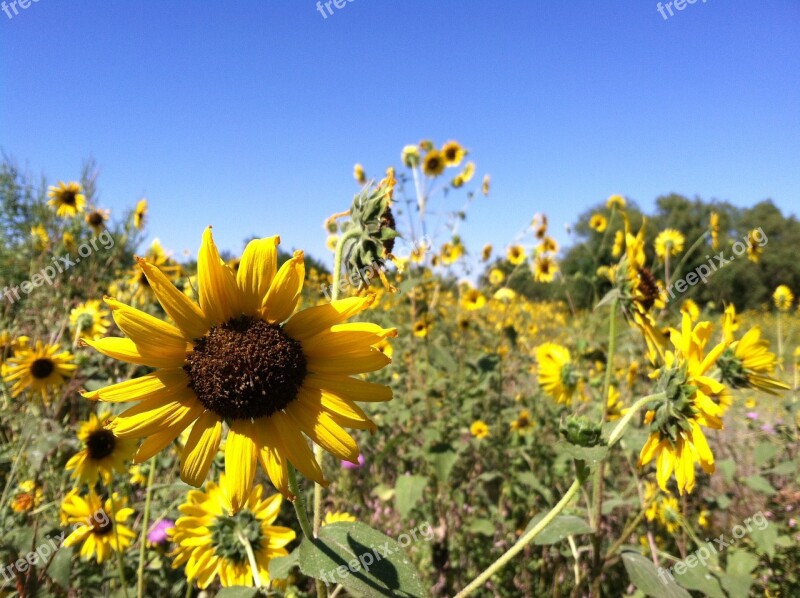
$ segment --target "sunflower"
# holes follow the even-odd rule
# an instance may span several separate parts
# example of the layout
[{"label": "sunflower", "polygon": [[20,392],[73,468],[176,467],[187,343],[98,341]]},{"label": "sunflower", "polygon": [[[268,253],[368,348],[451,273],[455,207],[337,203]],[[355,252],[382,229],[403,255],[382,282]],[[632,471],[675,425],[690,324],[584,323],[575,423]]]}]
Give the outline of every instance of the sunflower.
[{"label": "sunflower", "polygon": [[491,178],[489,174],[485,174],[483,178],[482,183],[482,192],[484,196],[488,196],[489,195]]},{"label": "sunflower", "polygon": [[60,181],[57,186],[49,186],[47,196],[51,198],[47,204],[56,209],[57,216],[64,218],[68,218],[83,212],[86,203],[86,199],[81,186],[78,182],[73,182],[65,183]]},{"label": "sunflower", "polygon": [[788,312],[791,308],[794,300],[794,296],[790,288],[785,285],[779,285],[775,290],[773,294],[773,300],[777,309],[782,312]]},{"label": "sunflower", "polygon": [[434,177],[439,176],[444,171],[446,164],[445,157],[438,151],[432,148],[425,156],[423,163],[423,171],[427,176]]},{"label": "sunflower", "polygon": [[534,259],[533,267],[534,281],[542,283],[547,283],[552,282],[559,271],[558,265],[555,259],[550,256],[539,255]]},{"label": "sunflower", "polygon": [[546,214],[536,214],[531,224],[534,229],[534,231],[536,238],[542,240],[547,236],[548,226],[548,219]]},{"label": "sunflower", "polygon": [[147,476],[143,471],[141,465],[134,465],[128,468],[129,479],[129,483],[132,485],[145,486],[147,483]]},{"label": "sunflower", "polygon": [[464,247],[460,240],[455,240],[452,242],[447,242],[442,245],[441,250],[441,260],[443,265],[450,265],[456,262],[464,253]]},{"label": "sunflower", "polygon": [[621,400],[621,395],[614,385],[609,386],[606,411],[608,421],[616,421],[626,412],[624,405]]},{"label": "sunflower", "polygon": [[488,261],[491,256],[493,248],[491,244],[485,244],[483,248],[482,249],[482,261],[486,262],[487,261]]},{"label": "sunflower", "polygon": [[645,512],[646,519],[649,521],[657,521],[664,527],[668,534],[674,534],[680,527],[681,519],[680,507],[677,498],[668,493],[662,493],[656,485],[650,482],[645,482],[645,489],[644,494],[645,504],[648,506]]},{"label": "sunflower", "polygon": [[474,437],[478,439],[486,439],[489,435],[489,427],[484,421],[480,420],[475,420],[470,426],[470,434]]},{"label": "sunflower", "polygon": [[682,233],[674,229],[668,228],[658,234],[655,240],[655,250],[658,257],[664,261],[667,255],[674,256],[683,251],[685,239]]},{"label": "sunflower", "polygon": [[98,234],[105,229],[105,224],[109,217],[110,212],[107,210],[95,209],[85,215],[85,222]]},{"label": "sunflower", "polygon": [[68,460],[65,470],[73,472],[71,477],[81,483],[93,487],[99,477],[106,486],[110,484],[114,472],[125,473],[127,469],[127,463],[132,457],[136,449],[136,439],[121,439],[116,437],[113,432],[105,428],[104,424],[112,418],[110,412],[104,412],[99,415],[91,414],[89,420],[82,422],[79,429],[78,437],[84,448]]},{"label": "sunflower", "polygon": [[[295,532],[289,528],[272,525],[280,512],[282,497],[278,493],[263,500],[263,486],[257,485],[248,491],[239,507],[235,506],[233,496],[227,491],[228,485],[223,474],[219,485],[209,481],[205,491],[193,490],[187,494],[186,502],[178,508],[183,515],[168,532],[168,537],[175,543],[173,568],[184,566],[188,581],[195,581],[200,589],[205,589],[218,577],[222,587],[243,586],[251,587],[267,583],[270,579],[268,570],[271,559],[288,555],[285,546],[295,539]],[[256,564],[256,572],[251,568],[249,552]]]},{"label": "sunflower", "polygon": [[360,163],[354,164],[353,173],[354,178],[358,184],[363,185],[366,183],[366,175],[365,171],[363,167]]},{"label": "sunflower", "polygon": [[38,507],[41,503],[43,498],[42,488],[33,480],[25,480],[18,484],[16,493],[11,500],[11,507],[14,512],[19,513],[27,513]]},{"label": "sunflower", "polygon": [[503,271],[498,268],[494,268],[489,272],[488,279],[491,285],[496,286],[502,284],[505,280],[505,275]]},{"label": "sunflower", "polygon": [[81,496],[76,489],[67,494],[61,506],[63,524],[75,523],[79,526],[64,541],[63,545],[67,547],[82,543],[80,554],[86,561],[94,556],[98,565],[109,558],[112,552],[124,552],[132,543],[135,533],[123,524],[134,514],[134,510],[126,506],[128,500],[115,493],[104,502],[91,488],[86,496]]},{"label": "sunflower", "polygon": [[651,432],[640,453],[638,464],[640,468],[655,459],[657,466],[657,481],[660,488],[665,491],[667,482],[674,472],[680,494],[690,493],[695,485],[695,463],[699,462],[703,470],[709,474],[714,472],[714,458],[701,427],[722,428],[721,415],[724,409],[712,399],[726,394],[726,386],[708,375],[711,368],[727,348],[724,341],[717,345],[704,356],[705,348],[711,336],[711,323],[702,321],[693,327],[689,314],[683,313],[681,331],[673,329],[669,332],[674,351],[665,351],[665,366],[656,372],[659,382],[659,388],[665,392],[666,398],[658,402],[655,408],[647,412],[644,422],[650,426]]},{"label": "sunflower", "polygon": [[621,230],[617,230],[615,234],[614,240],[612,248],[612,256],[616,258],[620,256],[625,248],[625,232]]},{"label": "sunflower", "polygon": [[405,166],[409,168],[415,168],[419,163],[420,158],[419,147],[415,145],[407,145],[402,148],[401,155],[401,159]]},{"label": "sunflower", "polygon": [[105,335],[110,324],[108,317],[108,311],[102,308],[100,300],[88,300],[72,309],[70,313],[70,326],[74,331],[76,336],[84,336],[93,340]]},{"label": "sunflower", "polygon": [[720,228],[719,223],[719,214],[715,212],[711,212],[709,222],[709,227],[711,238],[711,243],[712,249],[717,250],[719,246],[719,232]]},{"label": "sunflower", "polygon": [[45,228],[41,225],[37,225],[31,228],[31,237],[33,241],[34,248],[38,251],[45,251],[49,245],[49,236]]},{"label": "sunflower", "polygon": [[62,236],[62,242],[66,250],[71,253],[75,251],[77,247],[75,240],[74,235],[68,232],[64,232]]},{"label": "sunflower", "polygon": [[517,432],[518,434],[523,435],[531,431],[534,426],[530,413],[527,409],[520,411],[517,417],[510,425],[510,429]]},{"label": "sunflower", "polygon": [[540,242],[535,249],[536,254],[552,253],[556,253],[559,247],[558,244],[552,237],[546,236]]},{"label": "sunflower", "polygon": [[426,322],[422,321],[418,321],[414,323],[412,330],[413,335],[420,338],[423,338],[427,336],[430,328]]},{"label": "sunflower", "polygon": [[682,302],[680,309],[680,313],[686,313],[691,317],[692,322],[696,322],[700,316],[700,309],[696,302],[691,299],[687,299]]},{"label": "sunflower", "polygon": [[142,198],[137,204],[134,213],[134,226],[138,231],[143,227],[147,212],[148,207],[148,203],[146,199]]},{"label": "sunflower", "polygon": [[467,152],[457,141],[448,141],[441,147],[441,154],[443,155],[446,167],[455,167],[459,166]]},{"label": "sunflower", "polygon": [[78,366],[70,362],[74,359],[69,351],[61,351],[58,345],[46,345],[38,340],[33,348],[26,347],[21,349],[12,357],[7,360],[7,367],[3,380],[8,384],[13,383],[11,390],[11,397],[17,397],[26,389],[40,393],[43,399],[47,400],[47,392],[49,388],[55,388],[63,384],[66,378],[71,378]]},{"label": "sunflower", "polygon": [[570,353],[568,349],[560,345],[548,342],[539,346],[536,352],[536,358],[538,365],[538,383],[545,393],[554,398],[558,404],[570,405],[572,397],[581,382],[580,376],[573,366]]},{"label": "sunflower", "polygon": [[602,233],[606,230],[608,223],[607,219],[604,215],[596,213],[592,215],[589,221],[589,227],[599,233]]},{"label": "sunflower", "polygon": [[759,262],[761,254],[763,253],[763,247],[758,244],[757,235],[758,229],[749,232],[747,236],[746,251],[748,260],[755,263]]},{"label": "sunflower", "polygon": [[475,166],[474,162],[470,161],[465,166],[463,170],[455,177],[451,183],[454,188],[459,188],[468,182],[473,178],[475,170]]},{"label": "sunflower", "polygon": [[507,260],[513,265],[517,266],[525,262],[526,257],[525,255],[525,251],[522,246],[518,245],[513,245],[508,248],[506,255]]},{"label": "sunflower", "polygon": [[323,526],[335,523],[344,522],[355,522],[358,520],[354,516],[347,512],[339,511],[332,512],[328,512],[326,513],[321,525]]},{"label": "sunflower", "polygon": [[624,197],[620,195],[611,195],[606,202],[606,207],[610,210],[615,208],[620,209],[624,209],[626,206],[626,201]]},{"label": "sunflower", "polygon": [[205,232],[198,258],[199,306],[171,284],[163,272],[143,259],[138,261],[158,301],[176,326],[106,297],[116,323],[129,338],[84,339],[86,343],[109,357],[158,369],[154,373],[84,394],[87,398],[114,403],[141,401],[115,418],[111,428],[119,438],[146,438],[135,457],[137,463],[148,459],[169,445],[184,429],[192,428],[181,456],[181,479],[196,487],[201,485],[219,448],[225,425],[228,429],[224,453],[229,492],[234,508],[242,507],[252,487],[258,461],[278,490],[290,498],[287,467],[289,463],[314,482],[327,484],[305,436],[341,460],[356,462],[360,449],[343,427],[374,430],[376,426],[353,401],[390,401],[392,389],[351,376],[384,368],[391,360],[372,346],[385,338],[396,336],[396,328],[386,329],[370,323],[341,323],[372,305],[374,294],[339,300],[294,313],[299,302],[305,274],[302,250],[277,269],[278,236],[251,241],[246,247],[237,276],[222,262],[209,227]]},{"label": "sunflower", "polygon": [[462,308],[468,311],[474,311],[483,308],[486,304],[486,297],[478,290],[473,288],[469,288],[462,293],[460,301],[460,304]]}]

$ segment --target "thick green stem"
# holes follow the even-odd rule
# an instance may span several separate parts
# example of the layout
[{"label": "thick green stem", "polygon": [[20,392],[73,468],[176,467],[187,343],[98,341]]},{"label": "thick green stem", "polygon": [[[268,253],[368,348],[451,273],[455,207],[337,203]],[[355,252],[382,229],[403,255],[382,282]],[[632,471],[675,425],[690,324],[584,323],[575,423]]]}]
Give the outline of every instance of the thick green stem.
[{"label": "thick green stem", "polygon": [[152,458],[151,460],[146,492],[145,505],[142,522],[142,527],[140,536],[139,563],[137,577],[137,598],[144,598],[144,575],[145,565],[146,545],[148,529],[152,498],[152,488],[155,476],[156,464],[157,458]]}]

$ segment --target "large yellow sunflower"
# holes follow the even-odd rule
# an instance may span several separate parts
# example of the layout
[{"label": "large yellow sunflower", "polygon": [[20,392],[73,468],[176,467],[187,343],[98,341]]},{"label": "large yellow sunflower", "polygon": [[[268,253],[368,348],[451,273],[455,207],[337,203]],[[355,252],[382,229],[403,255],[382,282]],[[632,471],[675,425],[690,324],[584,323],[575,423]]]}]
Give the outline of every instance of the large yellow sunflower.
[{"label": "large yellow sunflower", "polygon": [[118,439],[111,430],[106,429],[103,424],[111,418],[110,412],[104,412],[99,415],[91,414],[89,420],[82,422],[77,436],[83,445],[83,449],[70,458],[66,465],[66,471],[74,470],[71,477],[84,484],[93,487],[99,476],[105,485],[109,485],[114,471],[125,473],[128,467],[127,463],[132,457],[136,449],[136,439]]},{"label": "large yellow sunflower", "polygon": [[40,393],[43,399],[47,399],[47,389],[55,388],[63,384],[64,380],[71,377],[78,366],[70,362],[74,359],[69,351],[60,351],[60,345],[46,345],[38,340],[33,348],[26,347],[17,351],[14,356],[7,360],[7,368],[4,375],[4,381],[8,384],[12,384],[11,391],[12,397],[17,397],[26,389]]},{"label": "large yellow sunflower", "polygon": [[57,186],[49,186],[47,196],[51,198],[47,204],[56,209],[56,213],[59,217],[66,218],[72,217],[84,211],[86,200],[79,182],[73,182],[65,183],[60,181]]},{"label": "large yellow sunflower", "polygon": [[[206,492],[195,490],[188,493],[186,502],[178,508],[183,515],[167,533],[176,544],[172,567],[177,568],[185,564],[185,572],[188,580],[196,580],[200,589],[206,589],[218,576],[222,587],[240,586],[253,587],[255,583],[254,575],[258,576],[259,585],[269,582],[268,568],[271,559],[289,554],[284,547],[295,539],[295,532],[289,528],[272,525],[280,511],[282,497],[278,493],[262,500],[263,486],[257,485],[250,490],[240,508],[234,508],[231,497],[226,490],[225,476],[222,477],[220,486],[210,481],[206,486]],[[248,553],[248,544],[256,564],[257,572],[251,569]]]},{"label": "large yellow sunflower", "polygon": [[95,555],[98,564],[109,558],[112,553],[123,551],[130,546],[135,535],[133,531],[123,524],[134,514],[134,510],[126,506],[126,499],[116,493],[104,503],[91,487],[84,498],[76,490],[72,490],[64,499],[61,506],[63,524],[75,523],[79,525],[64,541],[63,545],[67,547],[82,543],[80,554],[86,561]]},{"label": "large yellow sunflower", "polygon": [[277,269],[278,236],[252,241],[247,245],[237,275],[221,260],[209,227],[205,232],[198,258],[198,306],[170,283],[166,275],[143,259],[138,261],[156,297],[175,326],[107,297],[116,324],[128,337],[84,341],[108,357],[157,368],[154,373],[84,394],[87,398],[115,403],[141,401],[115,418],[112,428],[119,438],[146,438],[134,459],[143,462],[169,445],[183,430],[192,427],[181,457],[181,478],[189,484],[199,487],[206,477],[226,427],[225,466],[233,508],[242,507],[252,487],[258,461],[282,494],[290,497],[287,467],[289,463],[316,483],[327,484],[305,436],[342,460],[357,462],[359,448],[342,426],[374,430],[376,426],[353,401],[388,401],[393,396],[390,388],[351,377],[382,368],[392,361],[373,346],[397,332],[370,323],[341,323],[371,306],[375,295],[347,298],[296,312],[305,276],[302,250]]}]

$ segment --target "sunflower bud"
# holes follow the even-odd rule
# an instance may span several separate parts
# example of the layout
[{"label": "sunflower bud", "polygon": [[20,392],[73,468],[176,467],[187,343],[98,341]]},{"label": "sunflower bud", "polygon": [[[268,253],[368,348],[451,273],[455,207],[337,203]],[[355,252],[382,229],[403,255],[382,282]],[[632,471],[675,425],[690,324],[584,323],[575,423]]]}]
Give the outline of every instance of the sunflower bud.
[{"label": "sunflower bud", "polygon": [[571,444],[583,447],[591,447],[596,446],[601,443],[601,428],[597,423],[584,416],[575,417],[571,415],[566,421],[561,423],[560,432],[565,439]]}]

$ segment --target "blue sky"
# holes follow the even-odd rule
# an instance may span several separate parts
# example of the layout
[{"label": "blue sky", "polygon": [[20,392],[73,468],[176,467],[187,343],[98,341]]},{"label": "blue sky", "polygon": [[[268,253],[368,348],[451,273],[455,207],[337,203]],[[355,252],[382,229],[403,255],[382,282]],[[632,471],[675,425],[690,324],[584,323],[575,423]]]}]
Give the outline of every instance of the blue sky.
[{"label": "blue sky", "polygon": [[586,208],[613,193],[625,194],[647,209],[658,195],[671,192],[724,200],[743,206],[771,197],[784,212],[798,212],[800,202],[800,3],[793,1],[698,0],[665,20],[650,1],[574,2],[500,2],[354,0],[324,19],[312,0],[272,0],[225,2],[37,1],[10,19],[0,11],[0,148],[30,170],[52,179],[76,179],[84,159],[93,155],[101,166],[100,204],[118,215],[145,195],[152,206],[148,233],[176,252],[196,251],[204,225],[213,224],[218,245],[237,252],[246,236],[280,234],[285,245],[325,256],[322,222],[327,215],[346,208],[357,188],[351,174],[354,162],[363,162],[370,176],[380,176],[387,165],[399,165],[400,147],[427,137],[441,143],[454,137],[468,147],[480,173],[492,173],[492,196],[476,200],[461,231],[467,246],[475,251],[488,241],[502,248],[540,211],[548,213],[556,238],[565,241],[564,227]]}]

